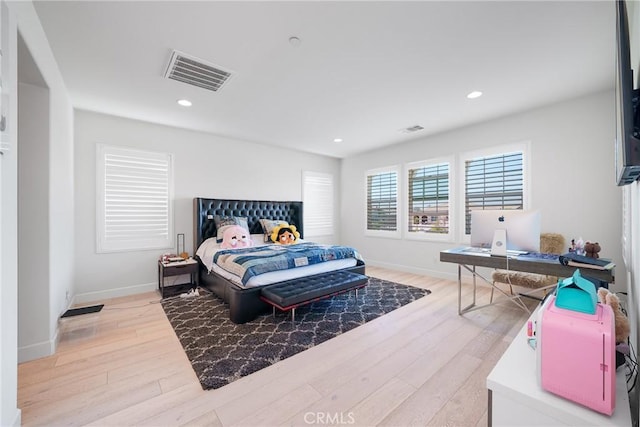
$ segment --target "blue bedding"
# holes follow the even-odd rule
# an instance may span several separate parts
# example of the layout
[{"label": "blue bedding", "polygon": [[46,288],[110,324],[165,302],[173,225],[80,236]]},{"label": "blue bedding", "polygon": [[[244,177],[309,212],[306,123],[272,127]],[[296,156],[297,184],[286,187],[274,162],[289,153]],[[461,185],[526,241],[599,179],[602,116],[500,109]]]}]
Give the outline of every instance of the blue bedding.
[{"label": "blue bedding", "polygon": [[213,258],[213,262],[222,268],[240,277],[244,285],[254,276],[269,272],[301,267],[333,260],[352,258],[356,259],[359,264],[363,263],[362,257],[354,248],[346,246],[325,245],[307,242],[291,245],[269,245],[238,249],[227,249],[216,252]]}]

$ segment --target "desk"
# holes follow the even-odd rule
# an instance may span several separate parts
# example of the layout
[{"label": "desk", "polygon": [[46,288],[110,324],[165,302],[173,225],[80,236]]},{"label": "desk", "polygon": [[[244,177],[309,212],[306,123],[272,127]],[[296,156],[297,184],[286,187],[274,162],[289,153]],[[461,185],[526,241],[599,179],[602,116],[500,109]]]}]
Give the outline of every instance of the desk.
[{"label": "desk", "polygon": [[[487,385],[489,396],[489,426],[549,426],[560,425],[583,426],[632,426],[628,394],[626,388],[625,367],[618,368],[616,376],[616,403],[614,412],[611,417],[604,415],[546,391],[538,385],[536,367],[536,352],[527,344],[526,328],[525,324],[487,378]],[[537,311],[529,318],[533,320],[537,319]]]},{"label": "desk", "polygon": [[[570,277],[577,267],[565,266],[556,261],[523,257],[508,257],[510,258],[492,256],[488,253],[476,252],[470,252],[468,247],[440,251],[440,261],[458,264],[458,313],[461,314],[488,306],[493,304],[476,305],[476,277],[480,278],[518,306],[528,312],[529,310],[520,297],[528,295],[526,293],[513,296],[508,294],[477,272],[475,267],[485,267],[495,269],[518,271],[562,277]],[[462,267],[473,275],[473,302],[466,307],[462,308]],[[614,283],[614,270],[581,269],[584,275],[611,283]],[[538,288],[530,292],[536,292],[545,288]]]}]

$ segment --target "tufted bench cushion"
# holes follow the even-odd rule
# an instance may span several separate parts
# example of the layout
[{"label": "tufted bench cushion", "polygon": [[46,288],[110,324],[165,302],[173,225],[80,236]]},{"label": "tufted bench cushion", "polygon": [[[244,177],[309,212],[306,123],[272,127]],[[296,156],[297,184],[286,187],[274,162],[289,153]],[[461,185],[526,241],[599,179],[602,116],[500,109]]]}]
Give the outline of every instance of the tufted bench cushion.
[{"label": "tufted bench cushion", "polygon": [[281,283],[266,287],[261,290],[261,299],[266,302],[282,310],[289,310],[304,304],[362,287],[366,285],[368,280],[367,276],[360,274],[342,270],[289,280]]}]

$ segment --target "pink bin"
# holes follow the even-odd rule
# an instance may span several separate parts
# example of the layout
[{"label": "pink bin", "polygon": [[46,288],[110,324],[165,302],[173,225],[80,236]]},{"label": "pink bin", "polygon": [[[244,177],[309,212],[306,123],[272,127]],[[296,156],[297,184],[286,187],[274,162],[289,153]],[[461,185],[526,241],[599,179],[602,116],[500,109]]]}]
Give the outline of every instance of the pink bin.
[{"label": "pink bin", "polygon": [[543,389],[604,414],[612,415],[615,405],[615,385],[616,373],[614,316],[611,307],[607,305],[597,304],[595,315],[555,307],[555,295],[549,297],[540,310],[537,324],[538,360],[538,372],[541,385]]}]

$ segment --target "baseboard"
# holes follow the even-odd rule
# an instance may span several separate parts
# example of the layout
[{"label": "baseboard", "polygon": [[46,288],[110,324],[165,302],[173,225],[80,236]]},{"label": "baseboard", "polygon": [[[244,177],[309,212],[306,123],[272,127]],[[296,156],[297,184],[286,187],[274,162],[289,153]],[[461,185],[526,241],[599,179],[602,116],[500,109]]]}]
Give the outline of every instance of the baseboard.
[{"label": "baseboard", "polygon": [[109,299],[138,294],[148,292],[155,291],[158,286],[157,282],[143,284],[98,291],[76,294],[72,299],[70,306],[80,305],[87,303],[100,302]]},{"label": "baseboard", "polygon": [[18,348],[18,363],[22,363],[33,360],[49,356],[54,354],[56,350],[57,344],[57,339],[58,335],[56,330],[56,334],[54,338],[49,340],[38,343],[32,344]]},{"label": "baseboard", "polygon": [[21,425],[21,409],[17,408],[16,407],[16,411],[13,422],[10,425],[14,427],[20,427]]}]

